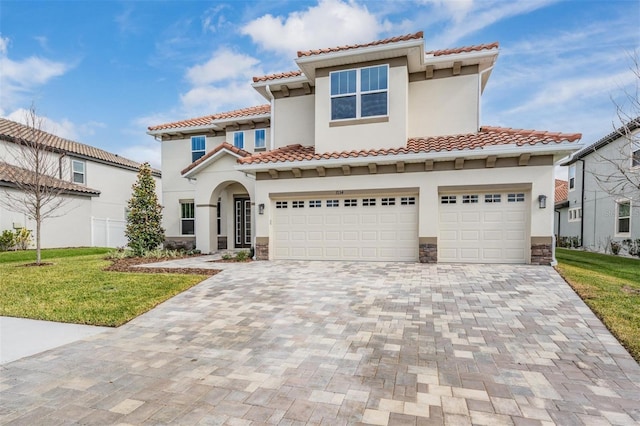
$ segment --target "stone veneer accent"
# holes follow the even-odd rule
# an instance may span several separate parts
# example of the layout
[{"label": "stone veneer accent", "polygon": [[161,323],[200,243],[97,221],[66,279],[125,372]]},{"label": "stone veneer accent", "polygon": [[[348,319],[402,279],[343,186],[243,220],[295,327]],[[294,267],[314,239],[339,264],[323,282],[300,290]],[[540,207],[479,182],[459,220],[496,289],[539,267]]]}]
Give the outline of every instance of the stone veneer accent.
[{"label": "stone veneer accent", "polygon": [[437,237],[420,237],[419,240],[419,263],[437,263]]},{"label": "stone veneer accent", "polygon": [[162,247],[172,250],[193,250],[196,246],[196,242],[195,237],[166,237]]},{"label": "stone veneer accent", "polygon": [[531,237],[531,264],[538,265],[551,265],[553,258],[553,237]]},{"label": "stone veneer accent", "polygon": [[269,260],[269,237],[256,237],[255,256],[256,260]]}]

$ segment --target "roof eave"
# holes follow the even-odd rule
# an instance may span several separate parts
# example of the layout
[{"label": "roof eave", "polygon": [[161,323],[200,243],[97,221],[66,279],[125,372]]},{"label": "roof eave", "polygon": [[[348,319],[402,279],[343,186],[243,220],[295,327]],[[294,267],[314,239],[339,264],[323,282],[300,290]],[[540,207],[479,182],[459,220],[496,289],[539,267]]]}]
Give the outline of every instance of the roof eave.
[{"label": "roof eave", "polygon": [[222,148],[217,152],[207,159],[190,170],[180,175],[184,178],[191,179],[202,170],[202,169],[218,160],[222,156],[226,154],[230,155],[236,158],[244,158],[243,156],[236,153],[226,148]]},{"label": "roof eave", "polygon": [[401,161],[411,163],[420,162],[428,160],[443,161],[451,160],[462,157],[466,159],[474,159],[485,158],[490,155],[503,157],[518,156],[524,153],[529,153],[537,155],[568,153],[581,148],[574,143],[566,142],[550,144],[540,144],[524,148],[520,146],[505,147],[504,145],[486,147],[469,150],[426,152],[403,154],[371,155],[367,156],[324,159],[304,160],[250,164],[237,164],[235,169],[247,172],[257,172],[277,169],[288,170],[292,168],[309,169],[317,167],[339,167],[343,165],[359,166],[371,163],[382,164],[391,164]]}]

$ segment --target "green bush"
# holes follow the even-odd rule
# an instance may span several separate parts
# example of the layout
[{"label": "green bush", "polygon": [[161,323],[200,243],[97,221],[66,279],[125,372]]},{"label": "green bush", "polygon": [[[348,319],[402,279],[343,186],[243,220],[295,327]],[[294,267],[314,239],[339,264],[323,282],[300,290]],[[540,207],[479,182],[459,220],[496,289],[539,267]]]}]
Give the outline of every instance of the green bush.
[{"label": "green bush", "polygon": [[156,249],[163,243],[165,237],[164,230],[161,226],[162,214],[162,206],[160,206],[157,199],[155,182],[152,176],[150,167],[148,163],[144,163],[140,168],[136,182],[133,186],[133,192],[132,197],[128,202],[128,206],[129,212],[127,216],[127,223],[125,233],[128,239],[128,246],[137,256],[141,256],[146,252]]},{"label": "green bush", "polygon": [[238,252],[235,257],[237,261],[243,261],[247,260],[249,256],[249,252],[244,250],[239,252]]},{"label": "green bush", "polygon": [[31,231],[25,228],[21,228],[15,231],[14,239],[14,243],[18,250],[26,250],[32,244]]},{"label": "green bush", "polygon": [[13,232],[9,230],[4,230],[0,236],[0,251],[7,251],[12,248],[15,244],[15,237]]}]

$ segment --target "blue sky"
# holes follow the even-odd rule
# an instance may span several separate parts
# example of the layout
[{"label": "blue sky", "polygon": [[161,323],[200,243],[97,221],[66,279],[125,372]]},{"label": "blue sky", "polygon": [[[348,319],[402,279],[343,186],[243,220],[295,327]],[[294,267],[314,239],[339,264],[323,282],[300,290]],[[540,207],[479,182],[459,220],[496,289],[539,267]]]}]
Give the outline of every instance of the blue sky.
[{"label": "blue sky", "polygon": [[481,0],[351,1],[345,0],[248,2],[244,1],[60,1],[0,0],[0,115],[20,122],[24,110],[34,103],[39,113],[47,118],[45,130],[140,161],[149,161],[159,167],[159,143],[145,133],[146,126],[266,103],[250,86],[252,76],[294,70],[296,51],[370,41],[424,30],[427,50],[439,49],[499,41],[501,52],[483,97],[482,121],[484,125],[583,133],[583,142],[590,143],[610,132],[616,117],[613,100],[622,101],[626,91],[635,90],[637,80],[631,70],[632,51],[640,49],[640,0],[578,1],[530,0],[508,1]]}]

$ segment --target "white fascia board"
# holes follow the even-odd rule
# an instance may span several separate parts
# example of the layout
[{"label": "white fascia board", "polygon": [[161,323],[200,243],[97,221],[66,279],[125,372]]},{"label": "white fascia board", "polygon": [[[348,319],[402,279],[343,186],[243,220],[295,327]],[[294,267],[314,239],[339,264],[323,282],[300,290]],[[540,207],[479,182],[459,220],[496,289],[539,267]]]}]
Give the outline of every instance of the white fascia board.
[{"label": "white fascia board", "polygon": [[274,79],[257,82],[252,84],[252,87],[257,88],[267,86],[280,85],[295,84],[308,83],[312,85],[315,83],[311,81],[303,74],[299,76],[289,77],[278,79]]},{"label": "white fascia board", "polygon": [[182,127],[170,128],[148,131],[146,133],[153,136],[165,134],[180,133],[191,133],[200,131],[219,130],[223,129],[218,127],[212,122],[212,124],[202,125],[198,126]]},{"label": "white fascia board", "polygon": [[465,52],[446,55],[439,56],[425,55],[425,65],[433,65],[437,68],[439,64],[444,67],[448,67],[448,64],[458,61],[465,63],[478,63],[482,59],[494,57],[491,59],[494,63],[499,52],[498,48],[493,49],[470,52]]},{"label": "white fascia board", "polygon": [[242,116],[236,117],[232,117],[223,119],[213,120],[211,122],[213,125],[233,123],[243,121],[249,121],[257,119],[266,119],[264,118],[270,119],[271,115],[270,113],[268,114],[259,114]]},{"label": "white fascia board", "polygon": [[546,154],[553,154],[561,152],[569,152],[580,149],[582,145],[575,146],[568,143],[560,143],[552,145],[531,146],[524,149],[517,147],[493,146],[479,149],[403,154],[390,154],[383,156],[349,157],[345,158],[312,160],[236,165],[234,169],[250,172],[266,171],[276,169],[288,170],[292,168],[311,169],[321,166],[326,167],[339,167],[343,165],[357,166],[371,163],[382,164],[393,164],[399,161],[410,163],[422,162],[428,160],[445,161],[463,157],[467,159],[481,159],[491,155],[506,157],[518,156],[525,153],[541,155]]},{"label": "white fascia board", "polygon": [[181,176],[184,178],[190,178],[194,175],[198,173],[201,169],[215,162],[219,158],[223,155],[227,154],[237,158],[241,158],[241,156],[225,148],[223,148],[212,156],[186,173]]}]

